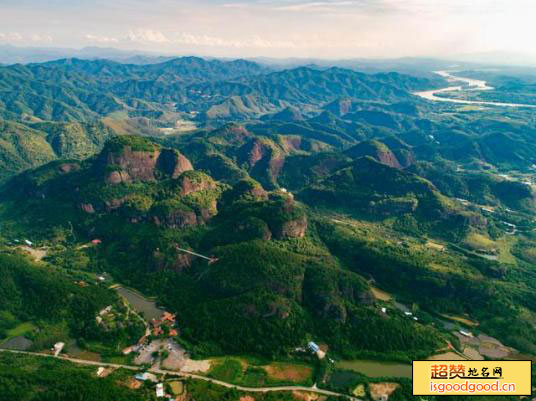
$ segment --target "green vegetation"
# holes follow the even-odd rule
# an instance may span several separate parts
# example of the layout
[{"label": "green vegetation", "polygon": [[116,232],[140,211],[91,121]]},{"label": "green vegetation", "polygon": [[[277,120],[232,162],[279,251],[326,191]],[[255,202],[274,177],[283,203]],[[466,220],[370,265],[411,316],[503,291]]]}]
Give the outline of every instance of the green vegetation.
[{"label": "green vegetation", "polygon": [[5,353],[0,353],[0,400],[5,401],[19,400],[24,401],[108,401],[137,401],[147,400],[150,393],[145,390],[132,391],[120,383],[125,379],[125,375],[120,370],[105,378],[96,378],[94,367],[89,368],[77,366],[71,363],[47,358],[16,355]]},{"label": "green vegetation", "polygon": [[[478,320],[470,329],[491,335],[522,352],[536,354],[535,199],[535,121],[526,109],[472,110],[449,104],[430,104],[409,94],[442,82],[398,74],[368,75],[342,69],[299,68],[271,73],[254,63],[209,61],[187,58],[148,66],[125,65],[103,61],[66,60],[39,65],[0,67],[2,90],[0,134],[0,180],[5,180],[0,199],[2,230],[0,261],[0,339],[26,337],[37,350],[60,340],[68,342],[68,352],[83,352],[87,358],[129,361],[118,352],[138,339],[144,327],[129,317],[115,294],[95,279],[106,271],[116,281],[154,297],[158,305],[177,314],[181,342],[194,357],[210,357],[215,361],[209,376],[244,385],[307,384],[317,383],[345,392],[369,393],[370,378],[327,364],[330,356],[338,360],[373,359],[403,362],[426,357],[450,344],[461,346],[451,332]],[[195,400],[237,400],[244,394],[191,380],[187,389]],[[48,249],[43,263],[33,263],[19,254],[24,238]],[[320,343],[329,354],[323,363],[301,350],[310,340]],[[412,399],[409,382],[402,380],[390,400]],[[505,96],[511,84],[494,75],[502,89],[472,96]],[[174,135],[177,121],[195,122],[199,130]],[[531,97],[526,77],[512,91],[512,96]],[[254,400],[282,400],[292,395],[254,394]],[[110,304],[113,310],[97,324],[96,314]],[[390,296],[376,299],[371,286],[389,291]],[[209,261],[183,251],[190,250],[209,257]],[[253,355],[261,360],[227,355]]]},{"label": "green vegetation", "polygon": [[76,284],[74,279],[55,269],[45,265],[32,263],[22,256],[5,254],[0,254],[0,267],[3,279],[0,285],[0,313],[2,317],[0,329],[0,338],[11,338],[23,335],[33,341],[33,348],[38,349],[48,348],[61,339],[66,343],[70,336],[82,344],[88,341],[99,341],[113,347],[136,340],[142,331],[137,322],[123,322],[120,328],[114,320],[100,325],[96,323],[96,317],[99,311],[109,305],[120,304],[112,292],[95,284],[82,287]]},{"label": "green vegetation", "polygon": [[219,380],[248,387],[260,387],[284,385],[292,385],[313,386],[313,368],[308,364],[278,362],[262,363],[253,359],[228,357],[213,360],[208,376]]}]

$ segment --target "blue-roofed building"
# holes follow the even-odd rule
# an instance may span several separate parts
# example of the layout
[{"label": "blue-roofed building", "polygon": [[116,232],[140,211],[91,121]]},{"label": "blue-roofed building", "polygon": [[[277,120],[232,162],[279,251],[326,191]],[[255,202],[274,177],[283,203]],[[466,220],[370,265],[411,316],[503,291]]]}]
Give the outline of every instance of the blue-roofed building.
[{"label": "blue-roofed building", "polygon": [[311,342],[308,343],[308,348],[311,352],[315,353],[319,351],[320,350],[319,346],[315,343],[311,341]]}]

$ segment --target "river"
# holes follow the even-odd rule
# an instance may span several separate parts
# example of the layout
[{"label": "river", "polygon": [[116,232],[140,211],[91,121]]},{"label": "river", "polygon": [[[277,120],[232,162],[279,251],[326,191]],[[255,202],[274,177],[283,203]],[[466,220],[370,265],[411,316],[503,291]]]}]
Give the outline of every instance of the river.
[{"label": "river", "polygon": [[435,71],[435,73],[445,78],[450,83],[462,82],[464,85],[449,86],[444,88],[417,92],[412,93],[426,100],[464,104],[482,105],[508,107],[524,107],[535,108],[536,105],[483,101],[477,101],[458,99],[436,96],[437,94],[449,92],[460,92],[493,90],[494,88],[488,85],[485,81],[456,76],[447,71]]}]

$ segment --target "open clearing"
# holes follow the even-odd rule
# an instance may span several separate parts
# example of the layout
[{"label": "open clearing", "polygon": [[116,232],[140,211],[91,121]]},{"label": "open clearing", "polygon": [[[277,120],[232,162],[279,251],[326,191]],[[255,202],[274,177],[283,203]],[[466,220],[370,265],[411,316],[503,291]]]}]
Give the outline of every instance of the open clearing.
[{"label": "open clearing", "polygon": [[15,327],[7,331],[7,338],[22,336],[31,332],[35,330],[37,328],[36,327],[33,323],[29,322],[24,322],[26,323],[22,323]]},{"label": "open clearing", "polygon": [[184,385],[182,381],[171,381],[173,382],[168,382],[174,395],[179,395],[183,394],[184,390]]},{"label": "open clearing", "polygon": [[441,252],[445,251],[446,247],[445,246],[434,242],[429,240],[430,241],[427,241],[425,245],[427,248],[436,250]]},{"label": "open clearing", "polygon": [[379,300],[384,301],[386,302],[391,300],[392,298],[392,296],[388,293],[378,288],[371,286],[371,290],[374,297]]},{"label": "open clearing", "polygon": [[225,381],[255,387],[263,385],[290,384],[312,385],[313,368],[305,364],[281,362],[275,362],[265,365],[255,363],[244,358],[230,357],[212,360],[212,366],[208,372],[208,376]]},{"label": "open clearing", "polygon": [[441,314],[441,316],[450,320],[458,322],[470,327],[475,327],[479,325],[477,322],[468,319],[468,318],[461,316],[455,316],[443,314]]},{"label": "open clearing", "polygon": [[369,383],[369,390],[372,400],[378,400],[382,398],[382,396],[387,396],[386,399],[401,385],[398,383],[385,382],[381,383]]},{"label": "open clearing", "polygon": [[26,253],[30,254],[33,260],[37,261],[41,261],[43,258],[47,256],[47,249],[41,248],[34,248],[27,246],[19,246],[18,249],[20,249]]},{"label": "open clearing", "polygon": [[297,382],[303,382],[307,380],[312,376],[313,372],[312,368],[308,366],[304,365],[293,364],[279,363],[274,363],[265,367],[264,368],[267,373],[269,378],[276,380],[288,381]]},{"label": "open clearing", "polygon": [[497,244],[486,236],[475,232],[472,232],[467,235],[464,241],[464,243],[469,249],[474,250],[482,250],[491,251],[497,249]]}]

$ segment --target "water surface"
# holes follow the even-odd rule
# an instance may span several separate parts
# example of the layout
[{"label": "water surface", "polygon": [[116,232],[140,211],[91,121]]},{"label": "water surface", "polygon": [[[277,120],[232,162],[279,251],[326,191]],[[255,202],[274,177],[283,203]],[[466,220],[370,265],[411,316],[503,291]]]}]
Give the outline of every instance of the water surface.
[{"label": "water surface", "polygon": [[347,361],[340,361],[336,363],[336,368],[350,370],[364,374],[370,377],[401,377],[412,378],[412,367],[411,365],[393,362],[370,360],[349,360]]},{"label": "water surface", "polygon": [[142,312],[144,317],[150,320],[153,319],[158,319],[163,315],[164,310],[156,306],[156,302],[146,298],[140,294],[134,291],[123,287],[119,287],[115,289],[120,295],[127,299],[131,306],[138,312]]}]

